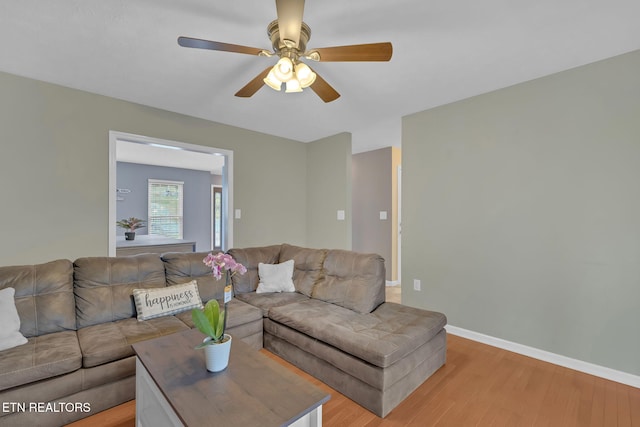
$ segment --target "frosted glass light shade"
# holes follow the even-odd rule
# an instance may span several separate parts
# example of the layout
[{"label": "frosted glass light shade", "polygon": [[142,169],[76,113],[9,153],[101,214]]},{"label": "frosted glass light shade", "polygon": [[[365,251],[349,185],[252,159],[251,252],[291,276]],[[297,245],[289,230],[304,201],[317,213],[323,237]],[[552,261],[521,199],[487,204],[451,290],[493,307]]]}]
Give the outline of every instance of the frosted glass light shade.
[{"label": "frosted glass light shade", "polygon": [[293,76],[293,64],[291,60],[286,57],[282,57],[277,63],[273,69],[276,78],[282,82],[286,82],[290,80]]},{"label": "frosted glass light shade", "polygon": [[266,84],[273,89],[280,92],[281,88],[282,82],[275,77],[274,69],[271,69],[268,74],[266,78],[263,79],[264,83]]},{"label": "frosted glass light shade", "polygon": [[296,64],[295,69],[296,76],[302,88],[306,88],[313,84],[316,78],[316,74],[304,63],[300,62],[301,63]]},{"label": "frosted glass light shade", "polygon": [[302,92],[302,88],[300,83],[297,78],[293,78],[286,82],[286,93],[298,92]]}]

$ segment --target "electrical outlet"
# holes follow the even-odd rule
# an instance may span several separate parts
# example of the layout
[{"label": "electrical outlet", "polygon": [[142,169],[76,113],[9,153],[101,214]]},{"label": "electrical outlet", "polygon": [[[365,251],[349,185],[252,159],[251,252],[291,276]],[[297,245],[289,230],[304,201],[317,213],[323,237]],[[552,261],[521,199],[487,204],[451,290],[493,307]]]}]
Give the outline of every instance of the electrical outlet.
[{"label": "electrical outlet", "polygon": [[421,291],[421,280],[417,279],[414,279],[413,282],[413,286],[415,291]]}]

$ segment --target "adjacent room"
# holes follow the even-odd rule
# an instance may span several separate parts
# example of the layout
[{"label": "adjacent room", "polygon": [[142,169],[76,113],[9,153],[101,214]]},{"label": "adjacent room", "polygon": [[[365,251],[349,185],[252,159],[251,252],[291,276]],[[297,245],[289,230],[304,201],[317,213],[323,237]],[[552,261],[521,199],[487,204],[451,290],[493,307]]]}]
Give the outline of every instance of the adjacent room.
[{"label": "adjacent room", "polygon": [[640,426],[640,68],[640,3],[629,0],[518,3],[354,0],[350,2],[292,0],[217,2],[203,0],[132,2],[4,0],[0,8],[0,173],[3,183],[0,266],[0,426],[56,426],[213,425],[378,426]]}]

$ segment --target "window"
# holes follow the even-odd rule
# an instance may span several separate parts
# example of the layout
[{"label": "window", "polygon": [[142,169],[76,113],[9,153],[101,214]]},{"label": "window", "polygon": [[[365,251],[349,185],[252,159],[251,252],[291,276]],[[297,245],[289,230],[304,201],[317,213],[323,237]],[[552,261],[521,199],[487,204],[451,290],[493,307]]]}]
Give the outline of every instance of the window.
[{"label": "window", "polygon": [[148,179],[148,234],[153,235],[179,239],[183,239],[183,182]]}]

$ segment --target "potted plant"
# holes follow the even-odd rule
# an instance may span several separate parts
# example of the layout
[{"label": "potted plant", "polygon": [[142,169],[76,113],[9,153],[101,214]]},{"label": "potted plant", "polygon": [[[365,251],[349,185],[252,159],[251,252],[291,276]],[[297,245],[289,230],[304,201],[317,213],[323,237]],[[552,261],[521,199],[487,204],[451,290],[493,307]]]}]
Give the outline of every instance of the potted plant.
[{"label": "potted plant", "polygon": [[204,349],[207,370],[211,372],[218,372],[223,370],[227,367],[228,363],[232,338],[230,335],[224,333],[225,325],[226,310],[221,310],[218,302],[215,298],[207,302],[203,310],[197,309],[192,309],[192,318],[196,328],[206,336],[202,343],[197,346],[196,349]]},{"label": "potted plant", "polygon": [[141,228],[145,228],[145,221],[141,219],[134,217],[129,217],[131,218],[121,220],[116,222],[116,225],[129,231],[125,231],[125,240],[135,240],[135,230]]},{"label": "potted plant", "polygon": [[222,273],[226,271],[226,283],[224,291],[224,310],[221,310],[220,305],[216,299],[212,299],[205,304],[204,309],[192,309],[192,319],[196,328],[206,336],[202,343],[198,345],[195,349],[204,349],[207,371],[218,372],[224,370],[228,364],[232,336],[225,334],[226,324],[227,303],[231,298],[231,278],[235,273],[244,274],[247,270],[242,264],[238,263],[229,254],[219,253],[215,255],[209,254],[202,261],[212,269],[212,273],[217,280],[222,279]]}]

